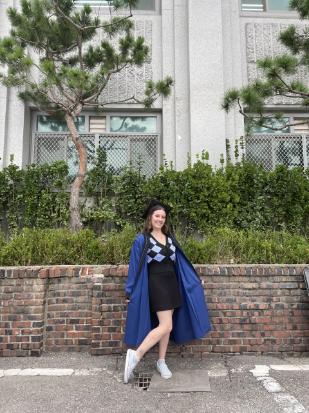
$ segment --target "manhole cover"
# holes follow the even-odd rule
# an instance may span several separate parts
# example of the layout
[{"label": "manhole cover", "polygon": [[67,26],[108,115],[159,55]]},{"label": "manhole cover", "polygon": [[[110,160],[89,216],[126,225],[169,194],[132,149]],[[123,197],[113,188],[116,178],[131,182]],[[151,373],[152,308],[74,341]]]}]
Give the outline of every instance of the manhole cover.
[{"label": "manhole cover", "polygon": [[133,372],[134,376],[133,386],[139,388],[139,389],[148,390],[153,374],[152,373],[144,372],[140,372],[138,373],[134,373]]}]

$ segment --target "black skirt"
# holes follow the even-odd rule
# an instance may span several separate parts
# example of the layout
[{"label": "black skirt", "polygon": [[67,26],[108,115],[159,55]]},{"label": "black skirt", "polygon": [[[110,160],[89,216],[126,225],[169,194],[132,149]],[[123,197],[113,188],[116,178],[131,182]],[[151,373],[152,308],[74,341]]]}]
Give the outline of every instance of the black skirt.
[{"label": "black skirt", "polygon": [[150,308],[153,312],[173,309],[181,306],[182,302],[179,286],[173,263],[170,259],[165,259],[161,262],[153,261],[148,265],[149,283],[149,292]]}]

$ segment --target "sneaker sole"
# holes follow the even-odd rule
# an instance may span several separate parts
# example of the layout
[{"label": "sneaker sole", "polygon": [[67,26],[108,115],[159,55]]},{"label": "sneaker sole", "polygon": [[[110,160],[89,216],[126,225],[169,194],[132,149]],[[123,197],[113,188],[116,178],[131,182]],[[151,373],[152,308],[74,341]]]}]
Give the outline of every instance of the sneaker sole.
[{"label": "sneaker sole", "polygon": [[129,361],[129,353],[133,350],[128,349],[127,351],[125,364],[124,375],[124,383],[127,384],[129,380],[128,374],[127,373]]}]

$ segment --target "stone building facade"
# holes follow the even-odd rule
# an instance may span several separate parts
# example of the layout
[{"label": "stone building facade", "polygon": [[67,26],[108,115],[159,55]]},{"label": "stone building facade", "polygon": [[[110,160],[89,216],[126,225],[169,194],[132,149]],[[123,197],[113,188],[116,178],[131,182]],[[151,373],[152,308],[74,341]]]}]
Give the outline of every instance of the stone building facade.
[{"label": "stone building facade", "polygon": [[[153,173],[164,159],[171,160],[177,169],[185,167],[189,155],[193,158],[204,150],[208,151],[211,165],[219,165],[221,155],[226,156],[226,139],[230,140],[231,145],[244,134],[244,119],[235,109],[228,115],[220,108],[225,91],[232,87],[241,87],[257,76],[256,60],[267,55],[273,56],[284,51],[277,39],[279,31],[290,24],[307,25],[307,21],[299,21],[297,13],[288,9],[288,0],[140,0],[140,8],[134,12],[135,32],[144,36],[151,50],[150,59],[142,68],[115,76],[102,98],[105,102],[121,100],[133,94],[142,95],[145,79],[159,79],[167,75],[172,76],[175,82],[171,96],[167,99],[157,101],[151,111],[146,111],[140,104],[128,103],[106,105],[104,112],[85,111],[80,119],[80,130],[87,142],[88,151],[93,155],[98,147],[105,147],[109,161],[117,170],[131,161],[146,160],[145,173]],[[0,167],[6,167],[12,159],[21,166],[31,163],[41,163],[58,159],[66,159],[74,170],[75,155],[63,125],[52,124],[46,116],[35,108],[26,105],[17,98],[16,90],[0,87]],[[279,144],[284,147],[286,154],[292,153],[289,163],[308,165],[309,149],[308,126],[304,125],[298,130],[290,129],[280,144],[264,131],[248,146],[248,153],[258,157],[271,169],[277,161]],[[10,6],[18,7],[19,0],[0,0],[0,37],[6,36],[10,30],[5,10]],[[307,116],[295,105],[282,101],[272,101],[269,106],[270,111],[281,106],[288,117],[303,118]],[[109,13],[105,1],[89,0],[78,3],[91,3],[95,13],[102,15]],[[301,79],[307,74],[299,73]],[[125,116],[126,122],[120,127]]]}]

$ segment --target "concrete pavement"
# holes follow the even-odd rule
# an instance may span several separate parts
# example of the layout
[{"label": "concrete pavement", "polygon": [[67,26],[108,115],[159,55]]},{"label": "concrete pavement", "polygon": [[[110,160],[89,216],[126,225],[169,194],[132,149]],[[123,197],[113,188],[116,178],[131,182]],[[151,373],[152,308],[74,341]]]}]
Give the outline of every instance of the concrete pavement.
[{"label": "concrete pavement", "polygon": [[[31,413],[78,412],[88,413],[97,412],[115,413],[120,412],[167,412],[252,413],[270,412],[275,413],[309,413],[309,357],[300,358],[268,356],[211,355],[205,360],[192,359],[169,358],[167,362],[172,371],[185,371],[189,382],[193,370],[208,370],[211,392],[156,393],[142,390],[132,384],[124,385],[122,379],[124,356],[91,356],[86,353],[45,353],[41,358],[0,358],[0,413]],[[150,354],[139,364],[137,373],[154,372],[154,354]]]}]

